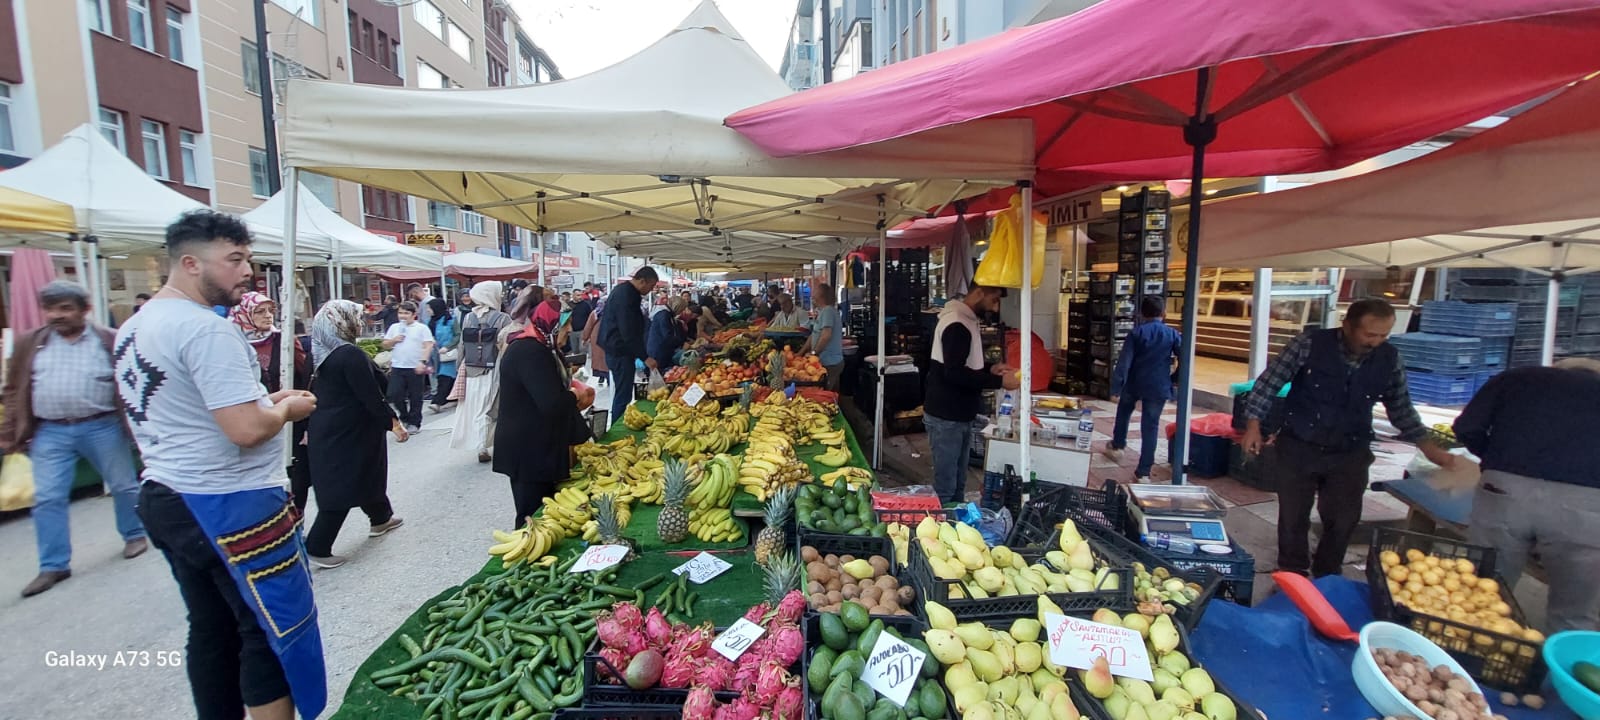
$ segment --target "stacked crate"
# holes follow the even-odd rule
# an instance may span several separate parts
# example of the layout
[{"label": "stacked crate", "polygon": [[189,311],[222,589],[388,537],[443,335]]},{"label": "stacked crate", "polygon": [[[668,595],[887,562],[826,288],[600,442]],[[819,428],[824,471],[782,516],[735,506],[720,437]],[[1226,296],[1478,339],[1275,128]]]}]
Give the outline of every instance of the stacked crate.
[{"label": "stacked crate", "polygon": [[1164,297],[1170,245],[1170,193],[1143,188],[1138,192],[1122,196],[1119,214],[1118,260],[1116,273],[1096,273],[1091,276],[1089,309],[1090,375],[1089,394],[1100,397],[1109,397],[1111,372],[1117,360],[1122,341],[1138,321],[1138,308],[1142,296]]},{"label": "stacked crate", "polygon": [[1468,303],[1457,300],[1424,303],[1421,321],[1421,332],[1397,336],[1391,339],[1408,371],[1408,384],[1413,401],[1444,407],[1465,405],[1488,378],[1504,369],[1509,361],[1509,339],[1514,335],[1517,319],[1517,305],[1509,303]]},{"label": "stacked crate", "polygon": [[[1540,362],[1547,315],[1549,276],[1513,269],[1472,268],[1451,270],[1450,297],[1472,303],[1493,302],[1515,304],[1516,329],[1509,342],[1507,367],[1538,366]],[[1559,292],[1555,328],[1554,358],[1577,357],[1600,357],[1600,282],[1593,282],[1583,277],[1571,277],[1563,281]]]},{"label": "stacked crate", "polygon": [[1132,276],[1119,273],[1095,273],[1091,276],[1089,308],[1089,350],[1090,358],[1088,394],[1096,397],[1110,398],[1110,377],[1124,338],[1132,329],[1136,321],[1135,280]]},{"label": "stacked crate", "polygon": [[[1085,389],[1090,382],[1093,365],[1091,339],[1090,300],[1076,298],[1068,302],[1068,336],[1067,349],[1064,359],[1064,371],[1069,383],[1076,383]],[[1083,390],[1080,390],[1072,394],[1082,394]]]}]

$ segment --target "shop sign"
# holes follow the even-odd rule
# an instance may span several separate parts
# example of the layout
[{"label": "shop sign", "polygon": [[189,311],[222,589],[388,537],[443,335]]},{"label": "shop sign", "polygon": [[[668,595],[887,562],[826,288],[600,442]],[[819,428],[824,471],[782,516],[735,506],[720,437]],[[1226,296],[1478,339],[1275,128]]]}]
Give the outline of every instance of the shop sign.
[{"label": "shop sign", "polygon": [[860,677],[869,687],[899,707],[904,707],[920,675],[920,671],[926,660],[926,655],[920,651],[888,633],[881,633],[868,658]]},{"label": "shop sign", "polygon": [[1103,208],[1099,192],[1089,192],[1076,195],[1042,204],[1041,208],[1048,216],[1047,226],[1051,228],[1087,223],[1100,219],[1103,215]]},{"label": "shop sign", "polygon": [[559,254],[546,253],[543,257],[543,264],[546,268],[567,269],[577,269],[579,265],[578,257]]},{"label": "shop sign", "polygon": [[411,246],[426,246],[430,247],[443,245],[447,243],[444,233],[430,232],[424,233],[406,233],[404,236],[404,244]]}]

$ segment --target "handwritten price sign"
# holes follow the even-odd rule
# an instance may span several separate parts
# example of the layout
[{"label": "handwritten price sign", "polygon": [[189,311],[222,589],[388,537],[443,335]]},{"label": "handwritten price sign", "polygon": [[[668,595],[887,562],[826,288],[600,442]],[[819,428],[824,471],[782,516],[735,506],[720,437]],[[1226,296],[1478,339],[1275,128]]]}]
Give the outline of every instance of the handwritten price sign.
[{"label": "handwritten price sign", "polygon": [[696,584],[702,584],[716,577],[732,567],[732,565],[707,552],[702,552],[686,563],[673,570],[674,574],[681,575],[688,573],[690,581]]},{"label": "handwritten price sign", "polygon": [[712,649],[731,661],[735,661],[758,639],[765,633],[765,628],[742,618],[714,640],[712,644]]},{"label": "handwritten price sign", "polygon": [[1141,636],[1138,632],[1124,628],[1048,613],[1045,617],[1048,636],[1050,659],[1055,663],[1068,668],[1089,669],[1097,657],[1106,657],[1112,675],[1131,677],[1149,682],[1154,680],[1151,663]]},{"label": "handwritten price sign", "polygon": [[587,548],[585,552],[572,567],[569,572],[573,573],[603,570],[619,563],[624,559],[629,551],[628,546],[616,545],[594,545]]},{"label": "handwritten price sign", "polygon": [[867,660],[860,679],[875,691],[898,706],[903,707],[916,683],[926,658],[925,654],[888,633],[881,633]]},{"label": "handwritten price sign", "polygon": [[684,393],[682,397],[683,402],[690,407],[696,407],[699,402],[705,398],[706,394],[705,390],[697,383],[692,383]]}]

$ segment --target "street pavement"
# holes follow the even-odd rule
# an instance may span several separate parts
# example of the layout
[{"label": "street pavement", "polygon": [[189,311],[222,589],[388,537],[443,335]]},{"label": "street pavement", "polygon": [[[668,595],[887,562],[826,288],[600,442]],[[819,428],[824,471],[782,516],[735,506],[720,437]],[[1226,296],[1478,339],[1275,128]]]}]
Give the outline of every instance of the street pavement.
[{"label": "street pavement", "polygon": [[[33,520],[26,517],[0,523],[0,625],[0,678],[5,678],[5,701],[0,703],[0,720],[81,717],[138,718],[194,718],[186,672],[168,661],[182,658],[187,629],[183,604],[163,556],[155,549],[134,560],[123,560],[109,496],[72,502],[73,577],[44,594],[23,600],[19,591],[38,572]],[[491,529],[505,527],[514,511],[506,479],[477,462],[473,450],[448,448],[453,410],[440,415],[425,414],[423,430],[404,445],[390,441],[389,494],[405,525],[382,538],[367,538],[368,520],[359,510],[351,512],[334,550],[352,559],[342,568],[315,571],[314,580],[328,676],[329,713],[338,707],[357,667],[404,619],[428,599],[474,573],[486,562]],[[104,668],[59,666],[59,657],[75,653],[105,660]],[[609,389],[601,388],[602,402],[609,402]]]}]

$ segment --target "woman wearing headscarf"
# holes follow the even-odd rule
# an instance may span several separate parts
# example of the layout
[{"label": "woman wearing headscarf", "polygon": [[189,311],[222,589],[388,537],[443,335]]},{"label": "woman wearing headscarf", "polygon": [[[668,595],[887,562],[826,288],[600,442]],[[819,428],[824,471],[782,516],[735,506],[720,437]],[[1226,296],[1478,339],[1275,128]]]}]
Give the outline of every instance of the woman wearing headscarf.
[{"label": "woman wearing headscarf", "polygon": [[449,402],[449,398],[454,387],[458,368],[460,337],[457,327],[458,320],[455,312],[447,310],[439,316],[434,318],[435,356],[437,384],[429,410],[436,414],[442,411]]},{"label": "woman wearing headscarf", "polygon": [[319,393],[317,410],[310,416],[308,439],[312,486],[315,490],[319,512],[305,538],[307,553],[316,567],[333,568],[344,564],[348,558],[333,554],[332,545],[350,510],[358,507],[369,517],[369,537],[378,537],[400,526],[404,521],[394,514],[387,493],[387,449],[384,432],[393,432],[400,443],[409,438],[385,397],[386,376],[361,349],[353,344],[361,331],[363,311],[360,305],[347,300],[330,300],[316,313],[312,326],[313,356],[316,366],[311,385],[313,393]]},{"label": "woman wearing headscarf", "polygon": [[[258,292],[247,292],[241,298],[240,302],[228,312],[228,318],[239,328],[257,356],[263,386],[271,393],[281,390],[281,332],[274,326],[276,303],[270,297]],[[289,466],[287,472],[291,482],[291,493],[295,506],[303,512],[310,492],[310,478],[306,447],[303,442],[308,424],[305,420],[291,424],[291,435],[294,439]],[[304,390],[310,387],[311,363],[303,338],[296,337],[294,354],[294,389]],[[303,332],[297,319],[296,324],[297,332]]]},{"label": "woman wearing headscarf", "polygon": [[539,507],[543,499],[555,494],[557,483],[567,480],[570,469],[570,447],[589,438],[589,428],[579,412],[594,402],[592,389],[581,398],[575,390],[556,344],[560,317],[559,300],[553,298],[537,304],[526,327],[512,337],[506,349],[501,368],[499,407],[495,436],[496,451],[493,470],[509,477],[518,526]]},{"label": "woman wearing headscarf", "polygon": [[582,332],[581,339],[582,344],[588,348],[589,362],[589,369],[595,377],[598,385],[605,385],[609,379],[609,369],[605,361],[604,352],[597,341],[606,300],[606,296],[602,295],[595,300],[595,306]]},{"label": "woman wearing headscarf", "polygon": [[500,308],[503,295],[502,284],[496,280],[476,283],[468,292],[473,304],[469,313],[465,314],[458,329],[461,338],[456,387],[463,388],[451,394],[460,396],[460,403],[455,418],[450,444],[452,448],[472,447],[477,450],[479,463],[489,462],[492,457],[493,420],[491,410],[498,393],[498,377],[497,368],[504,345],[501,332],[512,320]]},{"label": "woman wearing headscarf", "polygon": [[667,307],[657,307],[651,318],[646,334],[646,347],[649,357],[655,359],[657,364],[656,370],[663,373],[674,366],[674,356],[682,347],[686,341],[684,317],[688,310],[687,302],[682,297],[671,299]]}]

